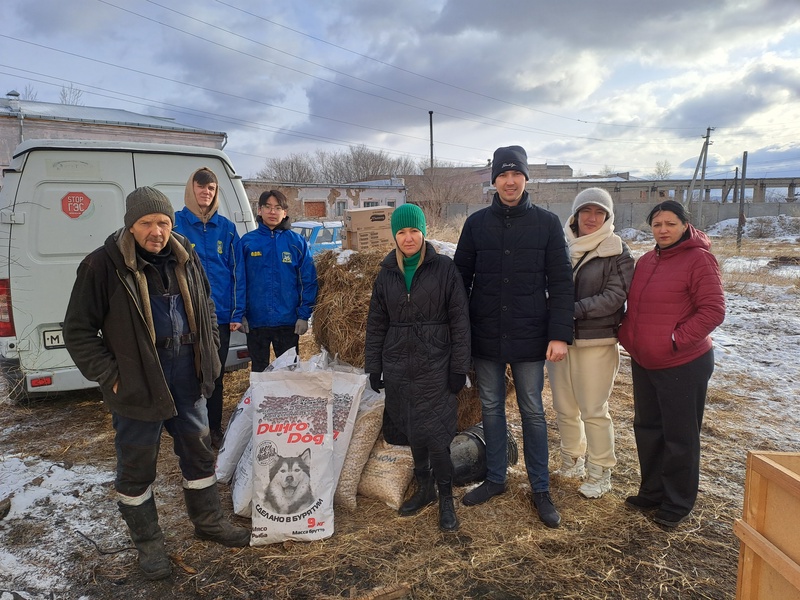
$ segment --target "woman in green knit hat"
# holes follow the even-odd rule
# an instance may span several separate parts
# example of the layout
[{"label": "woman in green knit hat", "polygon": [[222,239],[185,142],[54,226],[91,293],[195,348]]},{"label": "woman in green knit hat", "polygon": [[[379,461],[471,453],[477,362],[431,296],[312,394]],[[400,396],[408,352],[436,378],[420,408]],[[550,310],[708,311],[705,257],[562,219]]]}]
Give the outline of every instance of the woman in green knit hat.
[{"label": "woman in green knit hat", "polygon": [[453,465],[450,456],[450,445],[456,433],[457,419],[457,394],[464,386],[470,363],[471,350],[468,301],[463,281],[451,258],[440,254],[425,240],[426,222],[423,211],[417,205],[405,204],[395,209],[391,217],[391,225],[396,247],[384,259],[374,285],[367,322],[365,361],[365,370],[370,376],[370,385],[376,391],[385,384],[387,415],[400,432],[407,437],[413,456],[417,490],[399,509],[400,516],[410,516],[436,501],[435,481],[439,499],[439,528],[444,531],[457,531],[459,524],[455,512],[452,494]]}]

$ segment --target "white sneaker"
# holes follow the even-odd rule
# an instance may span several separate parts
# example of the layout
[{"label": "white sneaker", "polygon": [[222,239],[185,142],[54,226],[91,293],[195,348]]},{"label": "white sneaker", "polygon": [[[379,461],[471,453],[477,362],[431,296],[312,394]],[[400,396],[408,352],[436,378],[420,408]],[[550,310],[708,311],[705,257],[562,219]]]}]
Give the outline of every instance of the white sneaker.
[{"label": "white sneaker", "polygon": [[562,466],[558,471],[554,472],[564,478],[577,479],[583,479],[586,473],[585,468],[585,458],[583,457],[574,458],[562,452]]},{"label": "white sneaker", "polygon": [[585,498],[596,499],[601,497],[607,492],[611,490],[611,481],[610,483],[611,472],[611,468],[604,468],[589,462],[587,466],[588,474],[587,480],[580,486],[579,491]]}]

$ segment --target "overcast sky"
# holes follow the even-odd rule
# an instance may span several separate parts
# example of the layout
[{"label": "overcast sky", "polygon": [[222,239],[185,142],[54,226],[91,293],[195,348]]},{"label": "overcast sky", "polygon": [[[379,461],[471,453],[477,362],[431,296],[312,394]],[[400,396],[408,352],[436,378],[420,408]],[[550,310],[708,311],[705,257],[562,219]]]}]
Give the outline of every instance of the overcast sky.
[{"label": "overcast sky", "polygon": [[174,118],[180,123],[228,133],[226,151],[243,177],[254,176],[268,158],[284,158],[293,153],[336,152],[355,144],[428,163],[431,149],[429,110],[433,112],[433,147],[435,159],[466,165],[484,165],[496,147],[514,144],[525,146],[531,163],[569,164],[577,174],[595,174],[607,168],[646,178],[661,160],[670,162],[673,177],[692,177],[708,126],[712,128],[707,177],[732,177],[746,150],[750,177],[800,176],[800,0],[505,0],[308,0],[304,2],[253,0],[4,0],[0,44],[0,92],[34,90],[39,101],[58,102],[62,87],[71,85],[82,92],[81,103]]}]

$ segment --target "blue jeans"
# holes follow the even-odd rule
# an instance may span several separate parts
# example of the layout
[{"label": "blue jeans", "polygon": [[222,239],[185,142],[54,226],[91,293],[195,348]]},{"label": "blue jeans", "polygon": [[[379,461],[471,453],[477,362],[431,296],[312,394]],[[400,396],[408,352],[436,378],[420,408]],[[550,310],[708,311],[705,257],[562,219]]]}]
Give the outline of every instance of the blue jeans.
[{"label": "blue jeans", "polygon": [[[549,456],[547,428],[541,394],[544,382],[544,361],[511,363],[511,367],[522,424],[524,458],[532,492],[549,492]],[[505,409],[506,393],[506,363],[473,358],[473,362],[482,406],[483,426],[486,445],[487,469],[487,480],[500,484],[506,482],[507,458],[507,426]]]}]

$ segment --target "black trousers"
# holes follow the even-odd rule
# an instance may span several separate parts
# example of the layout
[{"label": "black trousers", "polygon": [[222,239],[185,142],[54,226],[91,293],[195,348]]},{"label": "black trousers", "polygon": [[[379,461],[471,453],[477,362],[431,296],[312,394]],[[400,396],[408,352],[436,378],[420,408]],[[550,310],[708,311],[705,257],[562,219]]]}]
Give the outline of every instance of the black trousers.
[{"label": "black trousers", "polygon": [[225,365],[230,344],[230,336],[231,334],[229,324],[219,324],[219,331],[220,344],[219,351],[219,357],[222,367],[220,374],[215,381],[215,387],[211,397],[207,399],[207,405],[209,426],[210,430],[220,430],[222,425],[223,395],[223,384],[225,369]]},{"label": "black trousers", "polygon": [[661,508],[682,515],[690,513],[698,495],[700,455],[700,436],[708,382],[714,370],[714,355],[712,350],[685,365],[663,369],[645,369],[631,360],[634,397],[634,430],[641,473],[640,496],[659,503]]},{"label": "black trousers", "polygon": [[263,372],[270,363],[270,345],[276,358],[294,346],[299,356],[299,336],[294,333],[294,325],[287,326],[251,328],[247,334],[247,345],[252,363],[251,368],[252,372]]},{"label": "black trousers", "polygon": [[454,468],[450,454],[449,446],[427,447],[415,447],[411,447],[415,470],[422,470],[432,469],[434,478],[437,483],[448,484],[452,483]]}]

